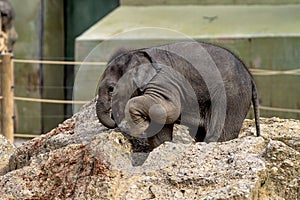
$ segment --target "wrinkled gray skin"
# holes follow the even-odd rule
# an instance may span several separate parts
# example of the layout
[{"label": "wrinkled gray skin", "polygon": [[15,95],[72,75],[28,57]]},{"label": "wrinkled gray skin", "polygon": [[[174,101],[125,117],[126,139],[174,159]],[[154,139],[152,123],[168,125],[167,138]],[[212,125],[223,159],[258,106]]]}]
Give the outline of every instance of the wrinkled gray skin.
[{"label": "wrinkled gray skin", "polygon": [[[241,60],[226,49],[211,44],[192,42],[180,42],[157,47],[127,51],[121,51],[115,54],[109,62],[100,83],[96,110],[99,121],[108,128],[114,128],[118,126],[124,131],[136,137],[147,137],[149,144],[153,149],[165,141],[172,141],[173,124],[178,123],[183,124],[189,127],[196,142],[226,141],[236,138],[240,131],[243,122],[250,108],[252,102],[254,106],[257,134],[259,136],[259,115],[257,90],[251,75]],[[192,57],[200,65],[194,66],[184,58],[173,53],[172,49],[194,49],[196,44],[206,51],[201,55],[195,55],[191,52]],[[214,79],[215,74],[203,74],[203,72],[210,71],[211,64],[201,58],[208,55],[218,71],[222,80],[207,81],[204,76]],[[219,101],[225,102],[226,108],[217,112],[212,112],[212,105]],[[222,87],[225,95],[225,100],[220,96]],[[220,111],[225,114],[223,124]],[[212,85],[207,86],[207,82]]]},{"label": "wrinkled gray skin", "polygon": [[6,45],[9,52],[11,52],[13,51],[13,47],[18,37],[18,35],[16,31],[14,26],[14,22],[15,14],[12,6],[9,1],[5,0],[0,0],[0,7],[2,26],[2,30],[7,36]]}]

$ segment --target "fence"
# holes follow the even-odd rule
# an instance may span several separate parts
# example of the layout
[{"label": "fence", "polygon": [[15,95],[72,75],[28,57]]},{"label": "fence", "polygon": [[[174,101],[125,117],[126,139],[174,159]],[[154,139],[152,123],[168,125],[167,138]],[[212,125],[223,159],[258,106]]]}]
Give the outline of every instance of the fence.
[{"label": "fence", "polygon": [[[1,62],[0,66],[1,80],[1,86],[2,96],[0,96],[1,105],[2,105],[1,123],[2,133],[9,141],[13,143],[14,137],[34,137],[38,135],[24,134],[20,134],[14,133],[14,101],[27,101],[44,103],[65,104],[84,104],[88,101],[75,101],[65,100],[43,99],[34,98],[18,97],[14,96],[14,84],[13,69],[14,63],[40,64],[59,65],[96,65],[105,65],[105,62],[81,62],[59,61],[35,60],[31,60],[13,59],[12,54],[8,53],[0,55]],[[263,76],[282,75],[300,75],[300,69],[293,70],[279,71],[266,70],[256,69],[250,69],[253,75]],[[262,110],[277,111],[281,112],[285,112],[300,113],[300,109],[291,109],[271,107],[264,106],[260,106],[261,111]]]}]

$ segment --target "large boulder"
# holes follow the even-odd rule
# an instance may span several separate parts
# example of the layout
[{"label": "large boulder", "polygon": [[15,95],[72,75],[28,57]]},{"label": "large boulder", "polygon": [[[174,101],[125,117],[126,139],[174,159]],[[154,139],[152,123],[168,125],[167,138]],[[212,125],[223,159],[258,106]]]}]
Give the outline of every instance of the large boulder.
[{"label": "large boulder", "polygon": [[146,153],[147,147],[143,140],[131,138],[113,130],[108,130],[99,123],[95,111],[95,101],[92,101],[78,113],[47,134],[29,141],[16,149],[15,153],[11,156],[8,164],[0,171],[0,197],[7,199],[125,199],[244,199],[299,199],[300,165],[300,155],[299,151],[300,141],[300,122],[296,120],[286,120],[275,118],[261,120],[262,137],[254,136],[255,129],[253,120],[246,120],[239,138],[234,140],[222,143],[194,143],[188,135],[187,127],[177,126],[174,142],[168,142],[160,146],[150,153]]},{"label": "large boulder", "polygon": [[0,134],[0,170],[7,165],[10,157],[14,152],[15,148],[4,136]]}]

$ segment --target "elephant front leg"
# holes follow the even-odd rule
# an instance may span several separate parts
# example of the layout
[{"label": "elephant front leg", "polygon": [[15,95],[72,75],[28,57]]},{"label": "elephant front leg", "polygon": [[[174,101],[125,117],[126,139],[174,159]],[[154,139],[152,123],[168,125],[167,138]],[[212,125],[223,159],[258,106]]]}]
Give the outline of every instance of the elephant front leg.
[{"label": "elephant front leg", "polygon": [[166,99],[154,98],[150,96],[144,95],[142,96],[135,97],[129,100],[125,108],[125,117],[120,126],[127,127],[123,130],[133,136],[138,137],[148,138],[150,144],[152,148],[156,147],[165,141],[172,141],[172,136],[173,124],[178,118],[180,114],[179,105],[176,105],[172,102],[164,100]]},{"label": "elephant front leg", "polygon": [[[165,124],[161,130],[156,134],[155,135],[148,138],[148,142],[150,146],[151,150],[152,150],[157,147],[163,143],[167,141],[172,141],[172,136],[173,128],[174,124]],[[146,132],[148,131],[152,131],[150,130],[146,130]],[[148,128],[151,129],[151,127]]]}]

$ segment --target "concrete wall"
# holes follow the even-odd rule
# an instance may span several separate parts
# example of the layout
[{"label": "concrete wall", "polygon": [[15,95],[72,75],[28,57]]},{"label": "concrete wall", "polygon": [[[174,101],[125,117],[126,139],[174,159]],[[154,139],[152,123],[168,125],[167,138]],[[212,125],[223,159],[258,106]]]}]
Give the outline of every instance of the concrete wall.
[{"label": "concrete wall", "polygon": [[[288,70],[299,69],[300,57],[300,12],[300,5],[280,5],[247,6],[243,5],[225,6],[192,6],[122,6],[92,27],[78,38],[76,42],[76,59],[91,61],[107,61],[109,54],[119,47],[136,48],[151,46],[158,44],[170,42],[181,39],[176,37],[181,33],[198,41],[216,43],[229,49],[241,57],[249,68],[272,70]],[[255,76],[261,101],[262,106],[293,109],[300,109],[300,76],[290,75],[276,75],[274,76]],[[105,66],[91,67],[78,72],[82,76],[78,78],[81,88],[76,94],[78,97],[90,99],[95,95],[96,88],[95,84],[99,79]],[[261,110],[261,116],[267,117],[278,116],[284,118],[300,118],[300,113],[272,111]],[[118,37],[125,34],[123,38]],[[178,30],[178,35],[174,34]],[[86,88],[91,88],[87,92]]]},{"label": "concrete wall", "polygon": [[[14,52],[15,58],[30,59],[38,59],[40,47],[38,37],[39,39],[39,20],[40,0],[23,0],[21,4],[19,0],[10,0],[15,10],[16,16],[15,24],[19,37],[15,46]],[[15,64],[14,68],[15,82],[15,96],[27,97],[36,98],[41,98],[40,91],[39,64]],[[17,131],[24,133],[40,133],[41,127],[41,104],[39,103],[16,101],[16,113],[18,121]],[[24,9],[25,5],[27,9]]]},{"label": "concrete wall", "polygon": [[[211,39],[209,42],[217,43],[230,49],[240,56],[245,63],[249,68],[273,70],[275,71],[299,69],[300,57],[300,37],[262,37],[258,38],[237,38],[232,40],[220,39]],[[264,76],[254,75],[254,78],[259,91],[259,95],[260,105],[265,106],[279,108],[296,109],[300,109],[300,75],[278,75]],[[300,119],[300,114],[298,113],[273,111],[261,110],[261,116],[266,117],[270,117],[277,116],[283,118],[287,118]]]},{"label": "concrete wall", "polygon": [[[45,0],[44,21],[44,35],[43,58],[45,60],[65,60],[64,52],[64,2],[60,0]],[[64,65],[43,65],[43,84],[44,88],[42,92],[42,97],[46,99],[64,99]],[[41,132],[44,133],[49,131],[54,128],[60,123],[64,120],[64,104],[56,104],[42,103],[42,124],[43,126]]]},{"label": "concrete wall", "polygon": [[[27,59],[64,60],[64,26],[63,1],[57,0],[45,1],[43,14],[44,18],[43,22],[40,21],[41,9],[41,0],[22,0],[21,4],[19,0],[10,0],[15,10],[16,16],[15,24],[19,37],[15,47],[14,55],[16,59]],[[15,96],[37,98],[63,99],[63,81],[64,73],[62,66],[31,64],[25,64],[15,63]],[[24,133],[39,134],[48,131],[57,126],[64,118],[63,105],[53,104],[48,104],[20,101],[16,101],[16,112],[18,120],[17,132]],[[44,89],[40,88],[43,83]]]},{"label": "concrete wall", "polygon": [[[31,59],[36,60],[40,59],[47,60],[74,60],[74,47],[75,37],[80,34],[90,26],[120,4],[117,0],[108,1],[104,0],[86,0],[88,1],[76,0],[10,0],[15,10],[16,16],[15,24],[19,37],[15,47],[15,59]],[[37,64],[29,64],[15,63],[15,96],[24,97],[48,99],[72,99],[72,88],[74,79],[73,74],[73,66]],[[72,114],[66,105],[62,104],[38,103],[34,102],[16,101],[17,129],[17,133],[23,133],[38,134],[48,132],[67,117]],[[44,3],[42,8],[42,2]]]},{"label": "concrete wall", "polygon": [[[119,0],[84,0],[86,1],[78,0],[65,0],[65,40],[65,55],[67,60],[75,60],[75,54],[74,56],[75,48],[75,41],[76,37],[80,35],[100,19],[102,18],[110,12],[115,8],[119,6]],[[65,66],[65,86],[67,87],[65,90],[65,99],[69,100],[73,99],[74,72],[74,66]],[[72,105],[68,104],[69,105],[65,105],[65,114],[70,117],[73,113]]]}]

